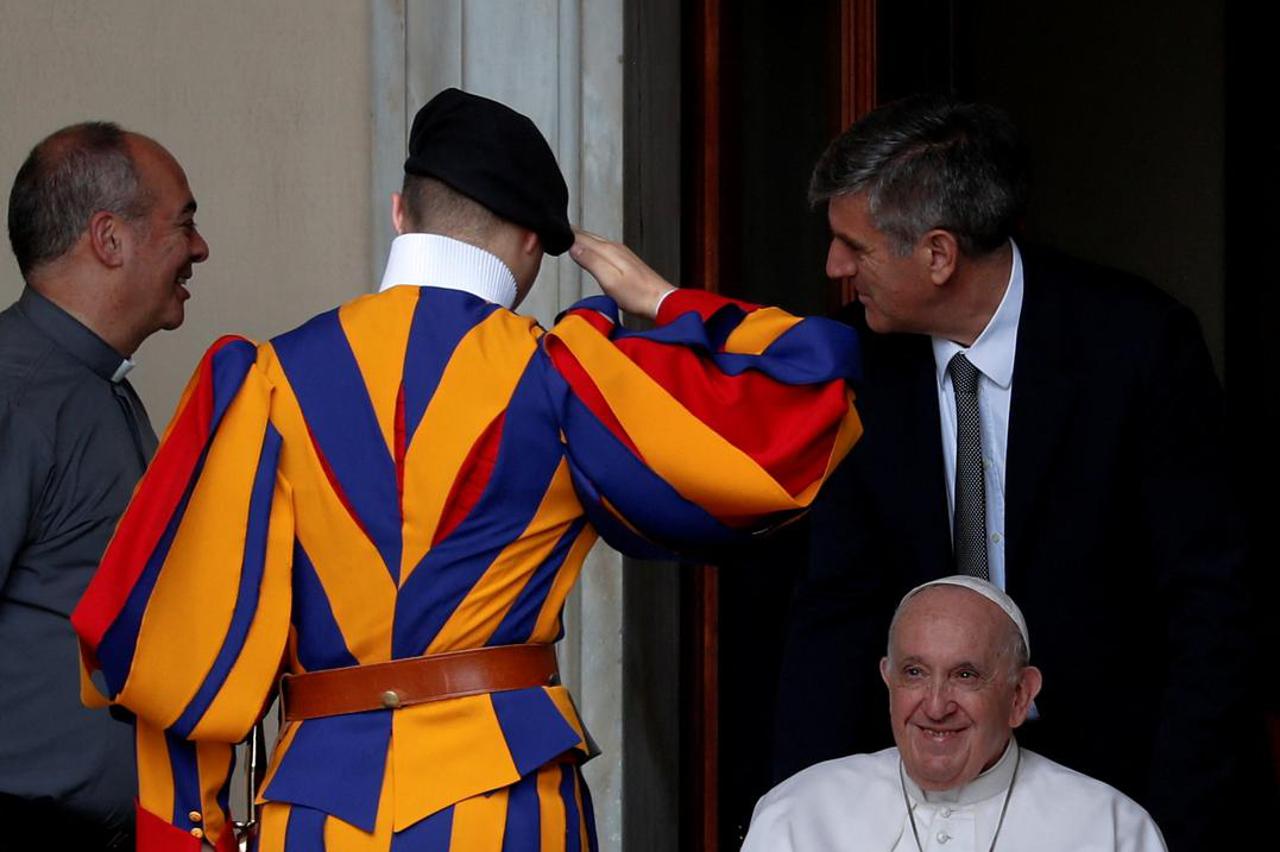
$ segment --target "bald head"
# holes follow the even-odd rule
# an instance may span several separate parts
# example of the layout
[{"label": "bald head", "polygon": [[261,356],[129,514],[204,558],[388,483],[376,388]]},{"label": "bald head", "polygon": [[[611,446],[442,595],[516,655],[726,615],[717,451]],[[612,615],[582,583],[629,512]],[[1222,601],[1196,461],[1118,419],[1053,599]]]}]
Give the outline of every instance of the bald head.
[{"label": "bald head", "polygon": [[104,210],[131,221],[141,219],[148,212],[149,200],[142,188],[130,142],[156,144],[147,139],[127,132],[110,122],[88,122],[63,128],[36,144],[18,171],[9,197],[8,218],[9,238],[22,275],[27,280],[44,265],[65,255],[83,234],[93,214]]}]

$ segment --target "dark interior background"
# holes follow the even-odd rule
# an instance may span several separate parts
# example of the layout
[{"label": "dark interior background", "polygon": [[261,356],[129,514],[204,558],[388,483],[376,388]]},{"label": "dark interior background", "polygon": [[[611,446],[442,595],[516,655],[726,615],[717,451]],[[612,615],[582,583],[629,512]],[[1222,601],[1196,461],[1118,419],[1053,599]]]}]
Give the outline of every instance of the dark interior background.
[{"label": "dark interior background", "polygon": [[[1278,15],[1273,7],[1183,0],[1030,4],[1008,0],[885,0],[878,4],[877,97],[882,102],[917,91],[946,91],[1004,106],[1021,125],[1031,149],[1034,182],[1025,236],[1085,258],[1138,273],[1160,285],[1195,310],[1227,391],[1240,489],[1257,531],[1265,530],[1275,504],[1276,450],[1268,444],[1280,400],[1264,349],[1279,313],[1272,270],[1274,205],[1280,186],[1270,51]],[[723,95],[721,292],[810,314],[828,311],[835,291],[823,275],[827,236],[823,213],[810,211],[804,198],[810,168],[838,127],[838,2],[787,4],[745,0],[722,8]],[[720,566],[720,847],[736,850],[756,800],[775,782],[769,775],[773,704],[785,609],[805,550],[803,530],[798,528]],[[1280,646],[1270,606],[1276,598],[1275,557],[1269,548],[1256,547],[1254,562],[1267,637],[1259,656]]]}]

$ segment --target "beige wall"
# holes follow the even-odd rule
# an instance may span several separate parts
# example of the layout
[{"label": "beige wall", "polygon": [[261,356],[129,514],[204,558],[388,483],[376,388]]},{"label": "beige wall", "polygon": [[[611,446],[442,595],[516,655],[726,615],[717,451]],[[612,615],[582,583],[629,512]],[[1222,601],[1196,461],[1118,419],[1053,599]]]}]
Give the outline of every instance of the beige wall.
[{"label": "beige wall", "polygon": [[[371,119],[368,3],[345,0],[219,0],[117,0],[111,3],[69,0],[0,0],[0,182],[5,206],[13,175],[33,143],[54,129],[81,120],[105,118],[155,137],[183,163],[200,206],[197,222],[211,246],[211,260],[196,269],[184,327],[154,336],[141,348],[133,379],[159,431],[204,347],[220,334],[232,331],[259,338],[277,333],[371,286],[370,205]],[[0,260],[0,305],[9,304],[22,286],[6,237]]]}]

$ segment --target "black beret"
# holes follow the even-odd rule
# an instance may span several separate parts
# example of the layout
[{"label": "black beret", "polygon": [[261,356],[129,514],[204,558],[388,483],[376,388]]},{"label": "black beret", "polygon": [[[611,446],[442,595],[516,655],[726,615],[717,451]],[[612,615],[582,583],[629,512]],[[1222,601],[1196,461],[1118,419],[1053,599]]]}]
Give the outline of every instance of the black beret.
[{"label": "black beret", "polygon": [[546,254],[562,255],[575,240],[567,217],[568,190],[550,146],[531,120],[501,103],[452,88],[440,92],[418,111],[411,128],[408,157],[403,168],[407,174],[435,177],[498,215],[536,233]]}]

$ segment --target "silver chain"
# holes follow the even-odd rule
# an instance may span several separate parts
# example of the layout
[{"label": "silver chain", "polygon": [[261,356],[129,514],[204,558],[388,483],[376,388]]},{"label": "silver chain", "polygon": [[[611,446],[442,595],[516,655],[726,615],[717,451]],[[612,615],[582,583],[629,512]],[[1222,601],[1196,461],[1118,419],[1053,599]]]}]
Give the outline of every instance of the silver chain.
[{"label": "silver chain", "polygon": [[[1021,757],[1021,748],[1016,751],[1014,768],[1004,799],[995,831],[988,852],[994,852],[996,845],[1007,811],[1012,791],[1016,780]],[[906,789],[904,768],[900,757],[899,767],[900,784],[904,803],[910,823],[918,852],[924,852],[914,817],[913,809]]]}]

